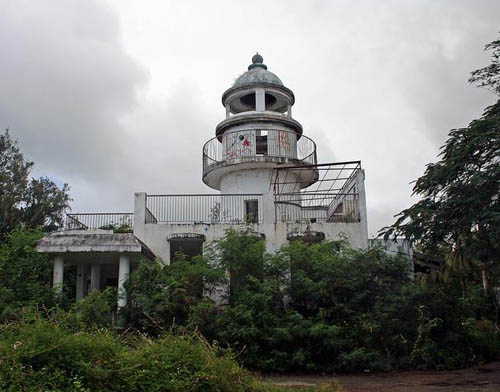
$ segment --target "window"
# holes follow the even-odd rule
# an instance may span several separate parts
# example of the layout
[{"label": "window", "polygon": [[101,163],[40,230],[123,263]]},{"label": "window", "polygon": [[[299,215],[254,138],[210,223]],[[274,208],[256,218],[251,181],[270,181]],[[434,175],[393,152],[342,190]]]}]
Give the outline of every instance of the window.
[{"label": "window", "polygon": [[245,203],[245,218],[247,223],[258,223],[258,200],[246,200]]},{"label": "window", "polygon": [[241,97],[240,100],[241,104],[248,110],[252,110],[255,111],[256,107],[256,97],[255,92],[252,92]]},{"label": "window", "polygon": [[259,155],[267,155],[267,130],[259,131],[260,134],[257,134],[256,139],[256,154]]}]

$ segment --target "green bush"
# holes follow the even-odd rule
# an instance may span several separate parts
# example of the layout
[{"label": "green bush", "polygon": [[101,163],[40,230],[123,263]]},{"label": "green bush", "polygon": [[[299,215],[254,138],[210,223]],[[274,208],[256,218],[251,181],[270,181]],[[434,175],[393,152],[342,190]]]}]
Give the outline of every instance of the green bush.
[{"label": "green bush", "polygon": [[175,326],[185,326],[188,322],[190,310],[200,302],[204,300],[203,295],[211,292],[216,284],[224,279],[224,270],[216,267],[210,266],[206,258],[199,256],[189,259],[179,252],[174,262],[169,265],[164,265],[160,262],[153,263],[143,262],[138,267],[130,276],[125,285],[130,296],[127,305],[121,312],[121,316],[126,326],[131,327],[155,336],[171,330]]},{"label": "green bush", "polygon": [[[269,371],[335,371],[384,370],[413,367],[443,369],[456,368],[492,359],[500,352],[499,335],[491,318],[495,313],[491,300],[483,296],[480,288],[470,284],[467,296],[453,284],[427,284],[409,281],[408,260],[389,256],[379,249],[355,250],[348,248],[344,242],[324,242],[312,245],[298,242],[285,246],[275,255],[265,255],[262,241],[247,229],[228,231],[225,237],[211,245],[203,257],[188,259],[180,255],[171,266],[142,265],[129,281],[130,299],[128,325],[156,335],[164,331],[178,330],[199,331],[210,341],[214,341],[239,353],[238,360],[248,368]],[[227,295],[220,304],[200,295],[200,281],[203,293],[211,293],[216,285],[226,285]]]},{"label": "green bush", "polygon": [[108,327],[112,327],[113,316],[116,312],[117,302],[117,289],[109,287],[102,291],[94,291],[90,293],[85,297],[74,304],[72,310],[78,322],[88,327],[99,328]]},{"label": "green bush", "polygon": [[[0,390],[5,391],[104,391],[215,391],[219,392],[258,391],[279,391],[283,389],[261,383],[238,365],[231,353],[211,346],[203,339],[197,335],[175,336],[168,334],[155,340],[139,334],[120,336],[103,329],[91,331],[74,331],[58,318],[46,319],[35,313],[14,323],[4,324],[0,327]],[[337,391],[333,385],[320,390]]]},{"label": "green bush", "polygon": [[52,265],[45,256],[35,251],[36,242],[44,235],[41,231],[19,227],[13,230],[0,245],[0,321],[16,314],[21,307],[28,306],[43,306],[50,308],[56,304],[56,297],[51,287],[52,273]]},{"label": "green bush", "polygon": [[[247,367],[276,371],[349,371],[369,368],[378,370],[392,367],[392,358],[387,358],[385,345],[376,336],[382,320],[375,319],[375,308],[388,297],[396,295],[403,285],[408,282],[407,266],[403,260],[389,258],[379,251],[354,251],[339,242],[312,245],[296,242],[285,247],[275,256],[265,256],[261,276],[249,277],[229,306],[219,309],[218,323],[212,321],[209,325],[217,325],[216,331],[205,330],[203,322],[199,324],[201,331],[213,335],[223,344],[228,344],[236,350],[242,351],[241,360]],[[241,257],[232,263],[235,269],[242,265],[242,270],[249,270],[244,264],[252,262]]]},{"label": "green bush", "polygon": [[[98,380],[114,380],[118,368],[121,381],[130,383],[141,375],[133,374],[129,380],[125,369],[139,367],[146,373],[156,374],[156,368],[147,368],[145,357],[177,355],[177,346],[188,352],[191,346],[210,351],[200,339],[186,342],[186,334],[201,334],[209,341],[237,353],[238,362],[248,368],[266,371],[319,371],[324,372],[396,369],[400,368],[447,369],[462,367],[496,358],[500,352],[500,336],[495,325],[496,310],[491,299],[484,296],[480,286],[470,282],[466,290],[451,283],[426,283],[409,281],[407,260],[389,256],[378,249],[366,250],[351,250],[342,242],[325,242],[313,245],[296,242],[284,247],[275,255],[265,254],[262,240],[247,229],[229,231],[223,239],[212,244],[202,257],[189,258],[179,253],[173,263],[167,266],[160,263],[141,263],[126,282],[129,298],[128,304],[120,313],[120,323],[114,324],[112,316],[116,310],[116,289],[91,293],[65,313],[58,305],[62,299],[50,289],[51,264],[33,249],[34,244],[40,233],[28,231],[14,231],[0,250],[0,311],[4,320],[21,320],[1,327],[3,341],[15,327],[24,333],[28,341],[36,335],[30,346],[39,349],[32,362],[17,342],[25,343],[15,336],[10,344],[22,355],[10,363],[13,369],[21,369],[34,376],[22,382],[48,377],[65,380],[67,388],[98,387]],[[92,367],[81,351],[90,350],[101,358],[100,348],[112,352],[111,359],[99,359],[99,366]],[[101,329],[113,327],[139,332],[117,340],[116,336]],[[190,388],[182,376],[161,388]],[[223,287],[227,288],[216,302],[208,296]],[[206,383],[204,373],[200,371],[198,383]],[[63,342],[63,346],[54,346],[54,341]],[[46,363],[44,368],[37,368],[37,363]],[[21,377],[21,370],[11,376]],[[97,350],[91,347],[101,341]],[[42,322],[40,314],[49,321]],[[141,359],[141,366],[133,361]]]}]

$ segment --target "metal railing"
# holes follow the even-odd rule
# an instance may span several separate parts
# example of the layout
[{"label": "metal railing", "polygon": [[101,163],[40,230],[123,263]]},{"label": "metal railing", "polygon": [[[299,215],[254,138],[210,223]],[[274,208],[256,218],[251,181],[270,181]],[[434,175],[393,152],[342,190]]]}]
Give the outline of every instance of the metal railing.
[{"label": "metal railing", "polygon": [[359,209],[359,195],[356,193],[338,193],[334,195],[317,193],[309,194],[289,193],[291,194],[279,194],[275,195],[276,221],[287,222],[300,222],[304,223],[325,222],[342,222],[346,223],[359,222],[360,218]]},{"label": "metal railing", "polygon": [[258,161],[259,162],[264,161],[268,158],[273,159],[279,158],[292,160],[295,163],[310,165],[317,163],[316,148],[314,141],[305,136],[290,131],[271,129],[246,129],[225,133],[221,136],[212,139],[205,143],[203,147],[203,168],[204,174],[214,166],[219,165],[225,162],[231,164],[239,159],[246,162]]},{"label": "metal railing", "polygon": [[70,230],[84,230],[107,229],[118,229],[133,228],[133,213],[72,213],[66,215],[65,229]]},{"label": "metal railing", "polygon": [[[359,192],[357,179],[361,172],[361,161],[347,161],[304,166],[287,166],[275,168],[271,185],[275,198],[275,207],[276,221],[287,222],[359,222],[360,218]],[[316,170],[317,176],[314,182],[310,183],[310,178],[301,179],[300,173],[305,170]],[[291,173],[300,175],[294,177]]]},{"label": "metal railing", "polygon": [[262,194],[196,194],[192,195],[186,194],[179,194],[175,195],[147,195],[146,200],[146,209],[150,212],[146,214],[146,223],[166,223],[189,224],[203,223],[207,224],[214,223],[234,224],[259,223],[263,222],[263,215]]}]

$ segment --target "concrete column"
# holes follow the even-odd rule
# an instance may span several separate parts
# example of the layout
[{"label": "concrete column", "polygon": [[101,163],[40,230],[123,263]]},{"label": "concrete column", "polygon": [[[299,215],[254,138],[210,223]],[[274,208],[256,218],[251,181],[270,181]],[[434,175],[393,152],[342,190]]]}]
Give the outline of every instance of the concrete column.
[{"label": "concrete column", "polygon": [[265,91],[263,88],[259,88],[255,90],[256,106],[256,111],[261,112],[265,111]]},{"label": "concrete column", "polygon": [[134,235],[141,239],[144,237],[144,231],[146,219],[146,204],[147,194],[144,192],[139,192],[134,194],[134,226],[133,231]]},{"label": "concrete column", "polygon": [[125,289],[124,284],[128,277],[130,272],[130,260],[129,256],[125,255],[120,255],[119,262],[119,266],[118,289],[118,308],[124,307],[127,303],[127,294]]},{"label": "concrete column", "polygon": [[357,174],[356,181],[356,187],[358,194],[358,204],[360,217],[361,237],[361,244],[363,244],[363,248],[368,249],[368,235],[367,212],[366,200],[365,185],[364,181],[365,177],[364,170],[359,170]]},{"label": "concrete column", "polygon": [[101,267],[101,265],[96,263],[95,263],[91,265],[90,279],[90,292],[101,289],[100,288]]},{"label": "concrete column", "polygon": [[262,205],[259,205],[259,209],[262,209],[263,224],[274,224],[276,221],[275,203],[274,194],[269,192],[263,193],[262,200]]},{"label": "concrete column", "polygon": [[287,112],[287,116],[291,118],[292,116],[292,106],[290,105],[288,105]]},{"label": "concrete column", "polygon": [[84,297],[85,293],[85,265],[83,264],[77,264],[77,271],[76,292],[76,301],[80,301]]},{"label": "concrete column", "polygon": [[226,118],[229,118],[230,116],[230,105],[228,104],[227,103],[225,107],[226,111]]},{"label": "concrete column", "polygon": [[171,245],[169,240],[167,241],[166,242],[165,246],[166,254],[165,252],[166,257],[163,258],[163,264],[166,265],[170,265],[172,261],[170,255],[171,257]]},{"label": "concrete column", "polygon": [[54,263],[53,270],[53,288],[59,292],[63,291],[62,290],[64,271],[64,260],[63,256],[59,255],[55,257],[53,263]]}]

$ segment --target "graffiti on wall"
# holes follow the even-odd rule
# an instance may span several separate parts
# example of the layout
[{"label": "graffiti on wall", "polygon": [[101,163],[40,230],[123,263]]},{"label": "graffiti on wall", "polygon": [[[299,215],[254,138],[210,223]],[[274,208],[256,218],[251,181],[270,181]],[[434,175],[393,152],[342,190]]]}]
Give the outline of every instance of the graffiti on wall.
[{"label": "graffiti on wall", "polygon": [[256,154],[255,141],[255,131],[243,131],[241,132],[233,132],[224,136],[224,143],[223,141],[224,153],[225,159],[233,159],[248,156],[252,156]]}]

